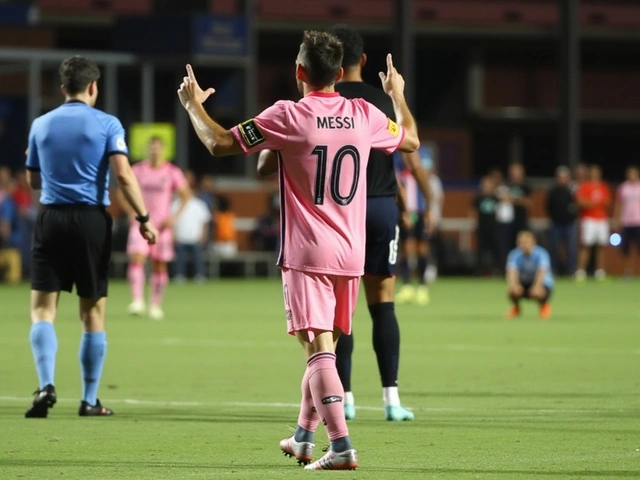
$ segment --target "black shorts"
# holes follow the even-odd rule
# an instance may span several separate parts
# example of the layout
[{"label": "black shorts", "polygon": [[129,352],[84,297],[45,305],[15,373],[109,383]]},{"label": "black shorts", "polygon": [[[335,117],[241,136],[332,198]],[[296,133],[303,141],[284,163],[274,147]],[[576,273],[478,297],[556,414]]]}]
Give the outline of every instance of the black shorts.
[{"label": "black shorts", "polygon": [[[524,291],[523,298],[530,299],[531,297],[530,291],[532,286],[532,284],[522,284],[523,286]],[[542,286],[544,288],[546,293],[543,302],[547,302],[550,298],[553,290],[546,286]]]},{"label": "black shorts", "polygon": [[395,197],[391,196],[371,197],[367,199],[366,232],[365,267],[365,274],[381,276],[394,276],[398,254],[399,230],[398,224],[399,214],[397,203]]},{"label": "black shorts", "polygon": [[429,237],[425,227],[424,213],[413,214],[416,216],[415,221],[409,229],[401,228],[400,235],[401,240],[404,241],[408,239],[414,239],[418,241],[427,241]]},{"label": "black shorts", "polygon": [[96,299],[107,295],[108,272],[112,242],[112,217],[103,207],[86,205],[45,206],[39,215],[35,226],[32,253],[32,290],[51,292],[67,291],[71,292],[74,284],[78,297]]},{"label": "black shorts", "polygon": [[631,246],[633,243],[640,252],[640,226],[632,226],[630,227],[624,227],[622,234],[622,250],[625,255],[629,255],[631,250]]}]

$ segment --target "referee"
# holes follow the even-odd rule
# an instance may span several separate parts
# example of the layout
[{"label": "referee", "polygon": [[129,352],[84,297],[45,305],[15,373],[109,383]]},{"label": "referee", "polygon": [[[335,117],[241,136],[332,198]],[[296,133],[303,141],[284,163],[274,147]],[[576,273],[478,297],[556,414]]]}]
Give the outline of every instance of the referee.
[{"label": "referee", "polygon": [[26,162],[28,181],[33,189],[41,189],[40,201],[43,206],[35,227],[32,255],[31,326],[30,341],[39,379],[39,387],[32,405],[25,413],[26,418],[44,418],[56,402],[54,375],[57,341],[54,325],[60,291],[71,291],[74,284],[78,296],[83,333],[80,346],[79,358],[82,370],[83,394],[79,409],[79,416],[112,416],[113,411],[102,406],[97,397],[106,351],[105,314],[111,242],[112,219],[105,209],[110,203],[108,194],[109,170],[113,169],[127,201],[136,212],[141,234],[150,243],[155,243],[158,232],[151,223],[136,179],[129,165],[123,127],[117,118],[94,108],[98,93],[97,81],[101,75],[96,64],[88,58],[76,56],[62,62],[59,70],[65,104],[36,119],[31,126]]}]

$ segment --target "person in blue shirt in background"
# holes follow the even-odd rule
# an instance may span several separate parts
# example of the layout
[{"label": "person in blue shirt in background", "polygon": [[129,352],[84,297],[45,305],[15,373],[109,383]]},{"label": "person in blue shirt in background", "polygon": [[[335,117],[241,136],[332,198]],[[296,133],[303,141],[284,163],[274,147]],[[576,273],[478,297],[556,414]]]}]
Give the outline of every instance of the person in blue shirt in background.
[{"label": "person in blue shirt in background", "polygon": [[74,285],[78,296],[83,333],[80,348],[83,393],[78,412],[80,416],[108,416],[114,413],[102,405],[97,397],[106,351],[105,312],[112,239],[112,219],[106,208],[110,203],[108,188],[111,167],[127,201],[136,213],[142,235],[150,243],[155,243],[158,232],[151,222],[137,180],[129,164],[124,129],[117,118],[94,108],[97,98],[100,72],[96,64],[86,57],[75,56],[62,62],[59,71],[65,104],[35,119],[30,129],[26,165],[28,182],[32,189],[41,190],[40,203],[44,206],[35,224],[32,253],[31,322],[30,341],[39,381],[32,405],[25,413],[26,418],[46,418],[57,399],[54,380],[57,340],[54,324],[60,292],[71,291]]},{"label": "person in blue shirt in background", "polygon": [[19,220],[18,214],[19,214],[17,205],[11,196],[5,196],[4,199],[0,199],[0,269],[4,274],[4,279],[9,283],[18,283],[22,276],[20,248],[24,242],[24,235],[22,224]]},{"label": "person in blue shirt in background", "polygon": [[520,299],[529,299],[537,301],[540,306],[539,317],[544,320],[548,320],[551,316],[551,306],[549,302],[554,283],[549,253],[542,247],[537,245],[535,237],[531,231],[523,230],[517,235],[517,247],[509,253],[506,268],[506,278],[508,286],[507,292],[513,306],[507,314],[507,318],[514,319],[521,314]]}]

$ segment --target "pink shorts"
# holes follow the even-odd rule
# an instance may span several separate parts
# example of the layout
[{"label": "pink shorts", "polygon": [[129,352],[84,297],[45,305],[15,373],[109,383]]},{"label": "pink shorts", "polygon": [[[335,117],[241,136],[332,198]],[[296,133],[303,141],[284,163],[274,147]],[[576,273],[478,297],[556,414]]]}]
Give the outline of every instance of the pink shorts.
[{"label": "pink shorts", "polygon": [[352,317],[357,303],[360,281],[360,277],[354,277],[309,273],[283,268],[282,273],[284,299],[288,333],[292,335],[299,331],[333,331],[336,327],[346,334],[351,334]]},{"label": "pink shorts", "polygon": [[159,262],[170,262],[174,257],[173,231],[169,228],[162,230],[158,236],[157,243],[153,245],[149,245],[145,239],[140,234],[137,224],[131,224],[129,231],[127,245],[127,255],[139,254]]}]

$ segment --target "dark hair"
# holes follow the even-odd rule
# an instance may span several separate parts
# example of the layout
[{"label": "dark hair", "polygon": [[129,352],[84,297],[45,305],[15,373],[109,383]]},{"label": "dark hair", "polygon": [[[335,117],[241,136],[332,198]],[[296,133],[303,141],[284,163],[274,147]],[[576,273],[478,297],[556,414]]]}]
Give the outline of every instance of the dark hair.
[{"label": "dark hair", "polygon": [[97,81],[100,77],[100,70],[94,61],[82,56],[74,56],[63,61],[60,66],[59,71],[61,82],[66,91],[70,95],[76,95],[83,92],[91,82]]},{"label": "dark hair", "polygon": [[359,32],[349,25],[343,24],[339,24],[331,27],[328,32],[338,38],[343,43],[343,58],[342,63],[343,67],[352,67],[359,64],[364,52],[364,42]]},{"label": "dark hair", "polygon": [[317,88],[325,87],[333,84],[339,72],[342,65],[343,48],[342,44],[338,38],[326,32],[314,31],[305,31],[303,37],[300,53],[300,61],[305,69],[310,85]]},{"label": "dark hair", "polygon": [[164,145],[165,142],[164,141],[160,136],[154,135],[149,138],[148,143],[150,144],[154,142],[159,142]]}]

